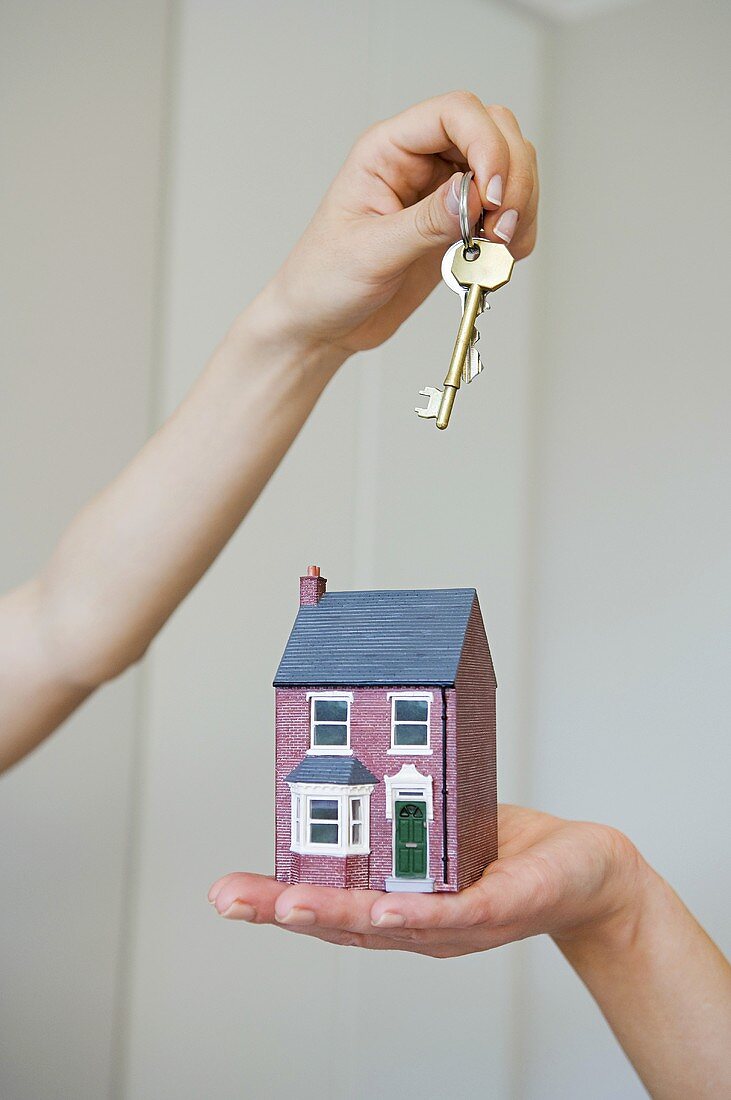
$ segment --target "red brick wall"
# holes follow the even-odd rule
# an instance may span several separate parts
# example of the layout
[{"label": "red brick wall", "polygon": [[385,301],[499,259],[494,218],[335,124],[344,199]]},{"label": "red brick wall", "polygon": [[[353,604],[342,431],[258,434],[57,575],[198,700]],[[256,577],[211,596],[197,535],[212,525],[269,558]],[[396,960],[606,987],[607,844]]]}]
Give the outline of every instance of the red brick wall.
[{"label": "red brick wall", "polygon": [[463,889],[478,879],[486,866],[497,858],[497,809],[495,676],[479,605],[476,598],[470,617],[456,683],[456,748],[449,747],[450,758],[454,750],[456,757],[456,808],[459,849],[457,856],[458,889]]},{"label": "red brick wall", "polygon": [[[315,881],[331,885],[367,886],[383,890],[386,877],[392,876],[392,820],[386,820],[384,775],[396,775],[404,764],[413,763],[421,774],[433,776],[434,819],[428,822],[428,842],[429,874],[435,878],[435,889],[456,889],[458,860],[456,808],[448,802],[448,872],[446,885],[443,878],[442,757],[442,689],[409,685],[382,687],[354,688],[344,685],[342,690],[352,692],[351,717],[351,747],[355,755],[379,780],[370,799],[370,830],[371,852],[370,857],[299,856],[290,852],[291,826],[291,794],[284,778],[302,760],[310,746],[310,705],[306,694],[318,690],[317,684],[304,688],[276,688],[276,877],[282,881]],[[431,755],[392,755],[388,753],[391,743],[391,703],[389,691],[430,691],[433,697],[430,713],[430,737]],[[447,769],[449,789],[457,789],[457,766],[453,752]],[[446,691],[448,719],[453,723],[456,710],[454,689]]]}]

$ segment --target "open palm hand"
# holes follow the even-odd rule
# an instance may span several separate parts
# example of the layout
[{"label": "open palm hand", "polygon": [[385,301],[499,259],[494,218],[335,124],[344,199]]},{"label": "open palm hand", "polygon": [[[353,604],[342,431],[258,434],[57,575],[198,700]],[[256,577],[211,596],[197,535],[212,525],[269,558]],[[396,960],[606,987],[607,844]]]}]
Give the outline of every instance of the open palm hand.
[{"label": "open palm hand", "polygon": [[499,858],[472,887],[455,894],[404,894],[327,888],[308,884],[290,885],[256,874],[232,873],[216,881],[208,895],[220,915],[259,924],[273,924],[337,944],[377,949],[399,949],[444,958],[485,950],[541,933],[568,940],[602,924],[632,923],[632,899],[637,897],[647,866],[629,840],[617,831],[603,825],[569,821],[518,806],[502,805],[499,818]]}]

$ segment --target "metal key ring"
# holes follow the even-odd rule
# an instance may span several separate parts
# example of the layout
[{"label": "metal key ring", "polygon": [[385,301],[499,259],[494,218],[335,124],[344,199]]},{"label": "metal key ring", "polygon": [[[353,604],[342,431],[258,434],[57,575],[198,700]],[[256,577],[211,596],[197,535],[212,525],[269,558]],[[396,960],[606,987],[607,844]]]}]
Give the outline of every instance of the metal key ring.
[{"label": "metal key ring", "polygon": [[[465,255],[468,259],[474,259],[479,253],[479,247],[475,248],[473,236],[469,220],[469,188],[474,176],[473,171],[469,170],[463,174],[460,187],[459,204],[459,220]],[[482,208],[479,223],[478,235],[482,235],[484,224],[484,208]]]},{"label": "metal key ring", "polygon": [[470,170],[463,174],[460,187],[459,202],[459,220],[461,233],[464,246],[466,250],[470,250],[473,244],[473,240],[469,218],[468,202],[469,190],[470,185],[474,176],[473,172]]}]

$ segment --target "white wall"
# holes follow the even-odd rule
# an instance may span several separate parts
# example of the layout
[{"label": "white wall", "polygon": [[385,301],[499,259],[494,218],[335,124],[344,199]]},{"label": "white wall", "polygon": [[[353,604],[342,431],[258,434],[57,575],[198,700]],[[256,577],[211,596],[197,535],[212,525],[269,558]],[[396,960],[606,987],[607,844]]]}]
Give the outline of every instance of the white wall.
[{"label": "white wall", "polygon": [[[2,376],[0,407],[0,587],[20,583],[43,561],[68,518],[129,459],[147,435],[154,297],[165,4],[146,0],[109,4],[4,0],[0,7],[0,288]],[[124,922],[124,873],[130,817],[132,751],[139,706],[139,673],[130,674],[98,695],[42,749],[3,778],[0,787],[0,1095],[5,1100],[104,1097],[109,1093],[119,1020],[120,945]]]},{"label": "white wall", "polygon": [[[453,295],[438,292],[386,347],[350,364],[334,382],[247,523],[153,648],[145,669],[104,690],[55,739],[3,780],[0,793],[0,1093],[3,1098],[315,1097],[490,1095],[499,1100],[636,1096],[642,1092],[588,997],[547,942],[444,963],[400,954],[355,954],[281,932],[218,921],[204,901],[210,880],[231,868],[272,869],[272,675],[291,624],[302,566],[318,560],[333,587],[477,584],[499,673],[500,797],[619,824],[639,842],[717,937],[723,934],[719,868],[729,821],[723,798],[729,539],[720,492],[728,479],[728,375],[723,369],[725,183],[731,158],[721,110],[730,85],[722,50],[731,29],[723,3],[648,3],[555,30],[499,0],[320,2],[37,3],[1,6],[3,173],[12,200],[4,205],[3,372],[2,586],[19,581],[44,557],[65,520],[139,445],[149,422],[175,406],[234,312],[253,295],[296,237],[360,128],[431,93],[462,86],[512,106],[544,157],[541,250],[517,272],[482,326],[487,373],[460,397],[453,427],[443,435],[411,413],[421,386],[440,381],[457,319]],[[705,277],[678,289],[673,269],[687,255],[702,257]],[[713,154],[688,166],[681,160],[689,132]],[[477,60],[466,67],[456,28],[468,28]],[[414,508],[441,501],[439,520],[425,526]],[[319,487],[315,510],[299,490],[306,479]],[[642,258],[622,263],[627,241]]]},{"label": "white wall", "polygon": [[[212,914],[204,896],[211,879],[232,868],[272,870],[273,674],[297,609],[298,575],[309,562],[319,561],[332,587],[475,584],[480,588],[500,670],[504,784],[519,789],[522,660],[530,304],[535,275],[526,265],[484,326],[488,374],[461,398],[453,431],[442,436],[412,413],[423,384],[440,382],[458,323],[456,301],[448,291],[436,296],[388,347],[351,365],[335,380],[247,524],[162,637],[152,656],[126,1095],[358,1097],[417,1089],[423,1095],[476,1091],[484,1071],[484,1035],[490,1035],[491,1076],[501,1096],[510,1091],[511,952],[441,965],[407,956],[359,956],[274,930],[227,925]],[[223,327],[278,263],[303,226],[357,133],[371,121],[426,96],[465,83],[458,52],[443,53],[455,19],[504,44],[487,70],[470,74],[476,92],[514,104],[530,132],[538,132],[544,34],[532,21],[496,5],[461,0],[448,9],[435,2],[324,4],[296,0],[278,5],[183,3],[177,51],[163,385],[166,410],[179,399]],[[442,516],[425,523],[422,508],[445,499]],[[305,483],[317,486],[317,504],[300,490]]]},{"label": "white wall", "polygon": [[[731,165],[729,42],[731,38],[731,7],[724,3],[671,1],[645,4],[563,29],[553,52],[554,96],[541,258],[544,347],[536,362],[538,416],[533,547],[535,570],[532,696],[532,801],[557,813],[612,822],[630,835],[725,948],[730,948],[728,912],[729,773],[731,537],[728,502],[731,462],[728,314],[729,268],[724,246],[731,233],[727,186]],[[530,994],[524,1007],[525,1096],[539,1100],[590,1095],[597,1100],[644,1095],[584,991],[549,943],[530,944]]]}]

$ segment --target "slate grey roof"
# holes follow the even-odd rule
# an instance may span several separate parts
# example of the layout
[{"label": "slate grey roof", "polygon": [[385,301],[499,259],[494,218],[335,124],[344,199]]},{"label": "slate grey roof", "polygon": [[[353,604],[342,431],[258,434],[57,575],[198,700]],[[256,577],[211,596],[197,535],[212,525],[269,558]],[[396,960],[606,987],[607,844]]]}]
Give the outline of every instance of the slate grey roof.
[{"label": "slate grey roof", "polygon": [[455,681],[470,613],[477,594],[473,588],[465,589],[344,592],[326,593],[317,604],[300,608],[274,680],[274,686],[306,685],[428,685],[451,686]]},{"label": "slate grey roof", "polygon": [[313,754],[304,758],[296,768],[285,777],[285,782],[314,783],[347,785],[376,784],[378,779],[354,756],[337,755],[332,756]]}]

